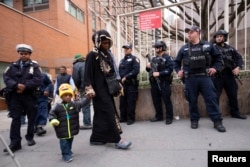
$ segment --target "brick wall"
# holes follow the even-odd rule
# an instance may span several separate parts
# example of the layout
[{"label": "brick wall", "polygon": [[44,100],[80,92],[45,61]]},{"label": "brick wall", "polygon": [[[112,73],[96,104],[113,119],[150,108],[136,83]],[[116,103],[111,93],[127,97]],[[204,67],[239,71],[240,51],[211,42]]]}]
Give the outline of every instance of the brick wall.
[{"label": "brick wall", "polygon": [[[59,7],[56,11],[52,9],[34,13],[26,13],[30,15],[28,16],[13,9],[0,4],[0,12],[1,10],[0,18],[1,22],[0,31],[1,42],[0,49],[1,49],[0,56],[0,61],[5,62],[9,62],[16,61],[18,58],[15,48],[16,44],[21,43],[25,43],[29,44],[33,47],[34,51],[31,58],[39,62],[40,66],[51,68],[51,72],[54,79],[55,76],[54,68],[64,65],[70,68],[72,67],[72,62],[75,54],[78,53],[85,55],[91,50],[92,46],[91,39],[88,34],[89,24],[87,23],[88,19],[85,13],[85,24],[81,23],[65,11],[64,5],[64,1],[51,1],[51,6]],[[32,16],[38,18],[44,21],[43,23],[29,16]],[[49,24],[53,26],[47,25]]]}]

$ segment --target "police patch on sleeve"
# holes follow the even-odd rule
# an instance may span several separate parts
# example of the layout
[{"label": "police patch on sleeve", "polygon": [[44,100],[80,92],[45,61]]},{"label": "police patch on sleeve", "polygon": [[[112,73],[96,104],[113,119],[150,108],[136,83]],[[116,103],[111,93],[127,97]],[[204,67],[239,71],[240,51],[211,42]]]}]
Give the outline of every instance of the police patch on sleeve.
[{"label": "police patch on sleeve", "polygon": [[136,62],[140,63],[140,61],[136,56]]},{"label": "police patch on sleeve", "polygon": [[9,69],[10,67],[9,66],[5,69],[4,73],[6,73]]}]

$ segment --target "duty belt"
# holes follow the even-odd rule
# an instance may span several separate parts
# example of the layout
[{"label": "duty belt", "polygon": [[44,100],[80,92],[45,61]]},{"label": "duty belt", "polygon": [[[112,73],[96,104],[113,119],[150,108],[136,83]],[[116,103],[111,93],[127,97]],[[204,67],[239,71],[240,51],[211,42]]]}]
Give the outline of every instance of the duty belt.
[{"label": "duty belt", "polygon": [[186,77],[190,77],[203,76],[207,76],[207,73],[195,73],[191,74],[187,74],[189,75]]}]

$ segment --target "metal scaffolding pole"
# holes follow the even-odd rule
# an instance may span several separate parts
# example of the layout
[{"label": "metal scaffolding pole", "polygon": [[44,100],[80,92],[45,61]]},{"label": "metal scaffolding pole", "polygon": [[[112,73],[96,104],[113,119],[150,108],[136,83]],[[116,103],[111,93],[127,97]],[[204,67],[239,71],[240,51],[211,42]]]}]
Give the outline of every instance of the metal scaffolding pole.
[{"label": "metal scaffolding pole", "polygon": [[167,5],[165,5],[157,7],[141,10],[133,12],[121,14],[117,15],[116,25],[117,27],[117,53],[118,61],[120,61],[121,55],[121,38],[120,21],[120,17],[128,16],[131,15],[143,12],[150,11],[158,9],[160,9],[172,7],[178,5],[186,4],[189,3],[194,2],[199,0],[187,0],[189,1],[184,1],[180,2]]},{"label": "metal scaffolding pole", "polygon": [[13,153],[10,149],[8,145],[5,141],[3,137],[1,136],[3,135],[0,135],[0,139],[2,142],[4,146],[7,150],[10,155],[18,167],[21,167],[20,163],[18,161]]},{"label": "metal scaffolding pole", "polygon": [[[228,32],[229,32],[229,0],[225,0],[225,3],[224,8],[225,6],[224,11],[224,30]],[[229,43],[229,39],[227,42]]]}]

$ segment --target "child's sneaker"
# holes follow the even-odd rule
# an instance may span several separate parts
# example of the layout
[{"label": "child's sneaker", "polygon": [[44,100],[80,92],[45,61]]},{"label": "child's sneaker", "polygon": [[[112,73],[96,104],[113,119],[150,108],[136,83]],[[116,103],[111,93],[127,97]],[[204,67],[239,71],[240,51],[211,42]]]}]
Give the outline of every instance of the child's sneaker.
[{"label": "child's sneaker", "polygon": [[71,162],[73,159],[72,157],[66,158],[67,157],[62,157],[63,160],[67,163]]},{"label": "child's sneaker", "polygon": [[72,161],[74,159],[72,158],[69,159],[64,161],[68,163]]},{"label": "child's sneaker", "polygon": [[121,149],[128,149],[132,143],[130,141],[122,140],[122,139],[117,143],[115,144],[116,148]]}]

